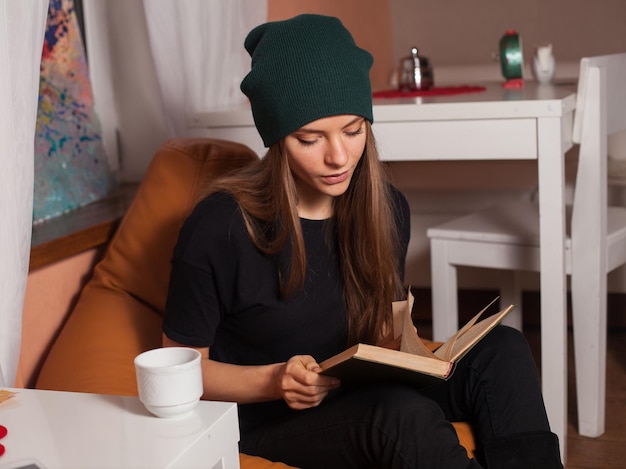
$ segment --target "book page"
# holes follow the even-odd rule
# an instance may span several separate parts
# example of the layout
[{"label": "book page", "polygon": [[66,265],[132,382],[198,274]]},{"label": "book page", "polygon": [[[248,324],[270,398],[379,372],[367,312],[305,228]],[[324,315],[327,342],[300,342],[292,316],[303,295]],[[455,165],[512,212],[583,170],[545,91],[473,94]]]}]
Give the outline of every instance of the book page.
[{"label": "book page", "polygon": [[408,297],[407,300],[397,301],[392,302],[393,327],[394,333],[394,339],[398,339],[402,334],[404,323],[404,312],[407,306],[412,310],[412,304],[408,305],[409,301]]},{"label": "book page", "polygon": [[459,337],[466,333],[469,329],[473,327],[474,325],[487,309],[497,301],[500,297],[496,297],[467,323],[460,329],[451,337],[437,350],[436,354],[441,358],[447,361],[451,360],[451,356],[455,345]]},{"label": "book page", "polygon": [[414,325],[411,314],[414,302],[414,298],[409,287],[406,301],[394,302],[394,308],[393,312],[394,316],[394,335],[397,330],[401,330],[402,337],[401,342],[400,351],[416,355],[432,358],[439,358],[425,346],[418,334]]},{"label": "book page", "polygon": [[502,320],[516,305],[511,305],[501,311],[478,322],[476,321],[484,311],[484,310],[479,313],[469,322],[474,324],[468,328],[465,327],[461,330],[464,330],[463,334],[456,335],[455,339],[451,346],[443,350],[443,346],[434,352],[439,358],[449,357],[449,361],[455,362],[461,359],[475,344],[498,324],[502,321]]}]

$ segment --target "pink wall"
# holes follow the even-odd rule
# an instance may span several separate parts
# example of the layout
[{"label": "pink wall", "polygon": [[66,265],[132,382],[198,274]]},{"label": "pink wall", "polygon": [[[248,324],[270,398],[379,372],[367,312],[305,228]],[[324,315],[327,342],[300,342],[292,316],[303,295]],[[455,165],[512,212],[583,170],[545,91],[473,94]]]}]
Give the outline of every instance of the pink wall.
[{"label": "pink wall", "polygon": [[458,0],[435,1],[429,0],[392,0],[391,5],[394,36],[394,56],[398,59],[415,45],[431,60],[436,71],[438,66],[449,65],[487,65],[492,63],[492,53],[498,52],[498,41],[507,29],[516,29],[522,38],[524,55],[526,62],[533,55],[536,45],[546,42],[552,43],[557,63],[578,62],[582,57],[622,52],[626,50],[626,29],[623,22],[626,17],[626,2],[622,0],[526,0],[522,1],[506,0],[480,0],[476,1]]},{"label": "pink wall", "polygon": [[41,358],[46,354],[77,299],[78,293],[91,275],[93,266],[100,256],[99,249],[93,249],[80,254],[30,272],[27,283],[23,313],[21,352],[16,385],[20,387],[33,387],[41,363]]},{"label": "pink wall", "polygon": [[303,13],[314,13],[335,16],[341,19],[345,26],[349,29],[359,46],[369,51],[374,57],[374,63],[371,73],[372,86],[375,90],[387,88],[390,72],[393,68],[392,60],[393,48],[393,41],[390,4],[388,0],[297,0],[268,0],[268,20],[272,21],[285,19]]}]

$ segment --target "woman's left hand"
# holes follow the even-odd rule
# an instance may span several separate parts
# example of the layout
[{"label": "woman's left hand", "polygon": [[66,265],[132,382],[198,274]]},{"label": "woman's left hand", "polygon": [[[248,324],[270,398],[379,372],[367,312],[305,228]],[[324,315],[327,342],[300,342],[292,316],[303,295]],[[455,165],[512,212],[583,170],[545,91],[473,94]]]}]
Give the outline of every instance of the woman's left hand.
[{"label": "woman's left hand", "polygon": [[340,385],[340,381],[336,378],[320,375],[321,368],[312,356],[304,355],[295,356],[279,366],[276,378],[276,384],[280,394],[291,409],[304,409],[318,406],[331,390],[335,389]]}]

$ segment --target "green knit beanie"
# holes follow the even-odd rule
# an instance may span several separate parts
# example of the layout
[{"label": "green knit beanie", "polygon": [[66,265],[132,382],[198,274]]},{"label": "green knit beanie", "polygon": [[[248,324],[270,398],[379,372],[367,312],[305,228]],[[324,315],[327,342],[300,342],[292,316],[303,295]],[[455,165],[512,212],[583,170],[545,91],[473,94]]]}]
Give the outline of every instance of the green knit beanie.
[{"label": "green knit beanie", "polygon": [[343,114],[363,116],[373,123],[372,106],[372,95],[369,73],[373,60],[370,53],[358,47],[349,32],[337,18],[319,15],[305,14],[284,21],[270,22],[256,27],[247,36],[244,45],[251,56],[251,70],[241,83],[241,90],[250,100],[255,124],[267,148],[306,124],[321,118]]}]

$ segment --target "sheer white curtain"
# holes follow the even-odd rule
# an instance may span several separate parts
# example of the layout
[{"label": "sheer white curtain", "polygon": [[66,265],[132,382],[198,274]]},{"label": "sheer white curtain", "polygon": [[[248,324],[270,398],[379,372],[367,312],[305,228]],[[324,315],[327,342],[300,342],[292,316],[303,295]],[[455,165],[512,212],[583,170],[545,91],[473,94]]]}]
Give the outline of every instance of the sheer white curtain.
[{"label": "sheer white curtain", "polygon": [[143,0],[145,9],[152,53],[157,72],[164,114],[169,136],[186,136],[186,118],[190,112],[199,112],[242,102],[244,97],[239,88],[240,81],[249,69],[250,60],[243,46],[246,34],[255,26],[267,20],[267,0]]},{"label": "sheer white curtain", "polygon": [[0,386],[13,386],[15,382],[21,342],[21,321],[28,270],[31,239],[34,170],[34,142],[39,84],[39,72],[48,6],[48,0],[0,0],[0,145],[2,149],[0,177]]}]

